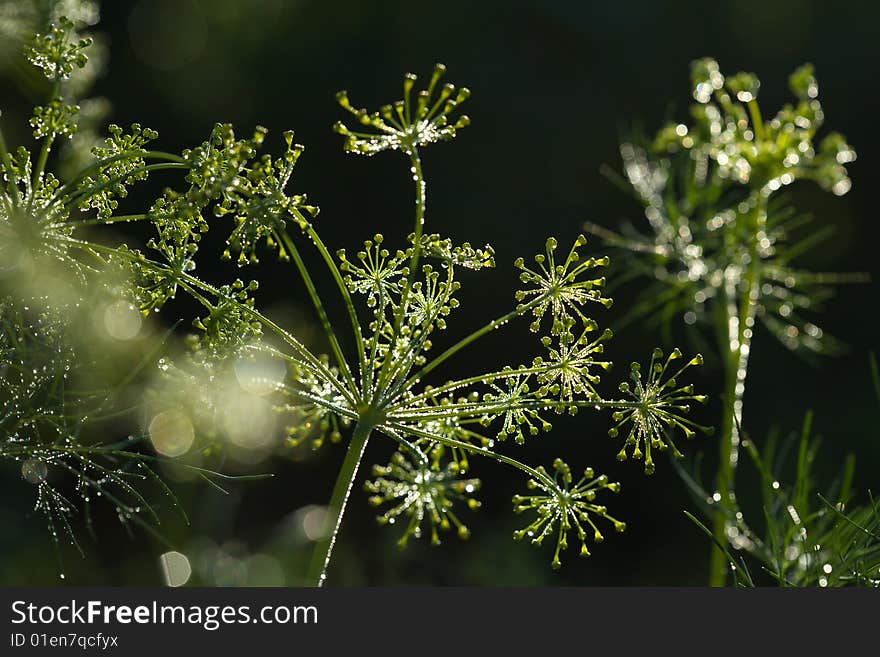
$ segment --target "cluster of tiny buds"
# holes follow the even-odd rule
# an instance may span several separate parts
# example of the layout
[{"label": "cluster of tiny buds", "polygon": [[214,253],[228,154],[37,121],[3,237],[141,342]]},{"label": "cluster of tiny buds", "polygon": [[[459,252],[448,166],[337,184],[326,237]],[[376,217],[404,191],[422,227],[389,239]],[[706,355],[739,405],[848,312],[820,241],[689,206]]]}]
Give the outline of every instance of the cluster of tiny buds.
[{"label": "cluster of tiny buds", "polygon": [[674,349],[665,360],[662,350],[655,348],[648,369],[648,378],[643,379],[641,367],[637,362],[631,365],[630,379],[632,383],[620,383],[620,391],[631,400],[627,406],[613,413],[612,418],[617,424],[609,430],[609,436],[616,439],[622,426],[629,425],[629,433],[617,458],[622,461],[628,458],[627,450],[631,449],[632,458],[645,461],[645,474],[652,474],[656,468],[651,450],[664,451],[670,447],[673,455],[678,459],[682,455],[671,440],[672,430],[680,429],[688,440],[695,435],[695,430],[710,433],[712,428],[699,425],[685,416],[690,410],[689,402],[706,403],[706,395],[695,395],[693,385],[677,385],[677,379],[686,369],[703,364],[703,358],[699,354],[689,360],[674,373],[669,372],[669,367],[672,362],[683,358],[680,350]]},{"label": "cluster of tiny buds", "polygon": [[352,107],[346,91],[340,91],[337,95],[337,100],[342,108],[350,112],[361,126],[376,129],[376,134],[351,130],[341,122],[334,124],[334,130],[345,137],[345,150],[357,154],[372,155],[385,150],[400,150],[410,154],[416,147],[453,138],[457,130],[469,125],[470,121],[466,115],[460,116],[454,123],[450,122],[450,116],[471,94],[467,88],[456,89],[452,84],[443,84],[434,98],[438,83],[446,69],[444,65],[436,64],[427,88],[417,93],[413,102],[412,93],[417,77],[412,74],[405,75],[403,86],[404,94],[403,99],[381,107],[378,112]]},{"label": "cluster of tiny buds", "polygon": [[556,532],[556,547],[552,563],[554,569],[561,567],[560,553],[568,547],[568,534],[574,530],[580,543],[580,556],[585,557],[591,555],[587,545],[587,526],[592,532],[592,540],[597,543],[604,541],[604,536],[596,524],[594,518],[601,518],[611,523],[615,531],[622,532],[626,529],[626,524],[608,514],[607,507],[595,503],[598,492],[605,489],[617,494],[621,488],[619,482],[611,482],[605,474],[597,476],[592,468],[587,467],[578,481],[574,482],[570,466],[557,457],[553,464],[554,473],[552,477],[542,466],[536,469],[537,476],[527,482],[528,489],[539,492],[529,495],[517,495],[513,497],[514,510],[517,514],[532,510],[537,516],[536,520],[524,528],[513,533],[515,541],[530,537],[532,544],[541,545],[546,537]]}]

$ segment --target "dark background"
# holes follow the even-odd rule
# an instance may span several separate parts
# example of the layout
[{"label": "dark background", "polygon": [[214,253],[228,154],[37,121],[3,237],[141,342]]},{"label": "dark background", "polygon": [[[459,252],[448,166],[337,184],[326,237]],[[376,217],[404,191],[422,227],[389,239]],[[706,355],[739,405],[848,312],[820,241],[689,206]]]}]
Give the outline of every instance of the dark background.
[{"label": "dark background", "polygon": [[[625,219],[641,222],[641,209],[598,173],[603,162],[618,168],[617,141],[635,126],[653,132],[666,118],[684,117],[689,97],[688,62],[700,56],[716,57],[724,72],[755,71],[763,82],[759,99],[766,116],[788,100],[787,75],[805,60],[815,64],[828,128],[843,131],[860,156],[850,169],[854,189],[841,199],[804,184],[791,191],[796,203],[837,228],[836,235],[799,261],[815,270],[863,271],[878,279],[875,181],[878,171],[880,91],[876,88],[877,4],[742,0],[736,3],[684,2],[405,2],[241,0],[105,2],[101,26],[112,55],[95,91],[113,100],[112,120],[124,125],[136,121],[160,131],[160,148],[173,151],[202,142],[216,121],[231,121],[243,135],[259,123],[270,129],[266,150],[280,152],[281,131],[292,127],[306,148],[290,186],[322,207],[317,225],[329,247],[353,249],[379,230],[392,245],[410,231],[411,185],[405,160],[389,153],[370,159],[347,156],[329,126],[343,114],[334,101],[335,90],[346,88],[355,104],[372,108],[399,97],[401,75],[408,70],[427,76],[436,60],[447,64],[449,80],[474,91],[465,109],[474,123],[451,144],[432,145],[422,156],[429,184],[428,227],[460,241],[494,245],[499,267],[465,278],[461,304],[438,348],[510,309],[516,281],[512,260],[541,250],[548,234],[570,243],[587,220],[615,228]],[[615,585],[699,585],[706,580],[709,543],[681,512],[693,506],[671,466],[661,460],[655,475],[646,479],[638,464],[614,461],[619,446],[606,437],[609,417],[584,413],[524,447],[505,446],[535,465],[561,455],[576,469],[589,464],[623,482],[624,490],[609,503],[630,529],[596,547],[590,560],[577,560],[572,549],[561,573],[549,570],[551,551],[511,542],[510,535],[524,520],[511,514],[509,496],[524,489],[520,475],[489,463],[474,463],[474,473],[484,479],[483,511],[468,522],[474,536],[464,544],[451,537],[438,549],[417,542],[403,553],[395,548],[396,530],[377,527],[362,491],[353,495],[329,581],[334,584]],[[876,346],[878,314],[875,282],[842,289],[818,323],[850,346],[849,354],[810,366],[759,330],[752,349],[744,425],[757,440],[773,426],[784,432],[797,430],[807,409],[814,409],[816,431],[825,439],[817,470],[831,477],[847,451],[858,453],[857,489],[878,488],[877,403],[870,385],[867,352]],[[303,506],[326,503],[344,447],[337,444],[307,459],[275,458],[258,467],[277,474],[272,480],[232,486],[227,497],[205,486],[177,486],[194,522],[186,528],[169,512],[163,530],[194,563],[194,583],[297,584],[309,547],[302,534]],[[13,475],[0,483],[0,583],[54,584],[58,575],[42,519],[31,513],[31,487]],[[82,560],[71,548],[63,553],[68,582],[84,584],[153,584],[161,581],[156,559],[165,548],[140,532],[129,539],[108,514]],[[490,367],[529,361],[539,349],[524,320],[486,339],[437,376],[469,375]],[[243,273],[261,279],[259,302],[266,308],[281,303],[308,321],[307,298],[291,269],[265,259],[260,268]],[[658,340],[656,332],[632,326],[618,333],[608,351],[617,366],[604,377],[608,393],[625,377],[630,360],[645,360]],[[635,285],[616,291],[614,308],[594,314],[600,324],[614,326],[639,291]],[[212,281],[225,281],[239,272],[211,264],[208,244],[201,254],[201,274]],[[718,397],[720,373],[708,366],[695,379],[702,390]],[[714,459],[717,438],[699,436],[685,450]],[[368,448],[367,463],[384,462],[392,447],[379,437]],[[718,402],[700,410],[700,420],[717,425]],[[738,492],[748,506],[750,476],[744,471]]]}]

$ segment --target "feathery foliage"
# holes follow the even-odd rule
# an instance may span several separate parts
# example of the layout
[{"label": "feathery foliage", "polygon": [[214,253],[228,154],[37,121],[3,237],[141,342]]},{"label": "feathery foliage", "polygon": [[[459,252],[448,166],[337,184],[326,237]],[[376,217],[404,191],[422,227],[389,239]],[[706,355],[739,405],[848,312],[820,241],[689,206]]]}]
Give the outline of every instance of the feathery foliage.
[{"label": "feathery foliage", "polygon": [[[749,571],[745,561],[732,555],[747,553],[778,585],[801,587],[880,586],[880,506],[870,493],[867,505],[852,506],[852,482],[855,460],[850,454],[838,476],[824,490],[819,488],[813,469],[821,442],[812,435],[812,414],[807,412],[799,439],[794,433],[780,444],[775,433],[769,433],[761,450],[745,436],[742,445],[759,476],[763,518],[749,519],[738,504],[726,510],[728,527],[723,543],[725,556],[738,583],[752,586],[754,582],[740,579]],[[711,517],[719,500],[681,467],[681,472],[694,498],[705,515]],[[785,483],[785,473],[792,464],[794,471],[791,483]]]}]

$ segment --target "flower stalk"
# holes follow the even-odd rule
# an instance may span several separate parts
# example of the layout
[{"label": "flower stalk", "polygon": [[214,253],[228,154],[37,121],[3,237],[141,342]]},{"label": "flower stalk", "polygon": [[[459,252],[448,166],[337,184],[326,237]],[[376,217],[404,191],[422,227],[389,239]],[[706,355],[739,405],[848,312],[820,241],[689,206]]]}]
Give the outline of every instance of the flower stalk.
[{"label": "flower stalk", "polygon": [[840,197],[851,188],[846,166],[857,158],[854,151],[837,132],[815,140],[824,118],[812,65],[804,65],[788,78],[796,103],[786,105],[771,119],[765,122],[758,104],[759,79],[748,72],[725,77],[714,60],[703,59],[692,62],[692,124],[672,123],[661,128],[651,143],[621,145],[626,180],[645,210],[651,234],[626,238],[602,229],[594,231],[610,243],[631,253],[628,271],[655,279],[629,320],[653,314],[666,323],[678,310],[687,325],[707,327],[714,333],[723,380],[718,466],[708,508],[713,542],[708,583],[723,587],[730,578],[730,558],[721,549],[737,531],[735,478],[740,455],[740,430],[752,338],[760,324],[791,350],[827,355],[836,351],[836,342],[808,318],[831,293],[830,284],[858,280],[858,276],[813,273],[793,267],[792,260],[821,241],[825,234],[819,229],[793,241],[792,236],[802,234],[806,222],[776,193],[799,179],[811,180]]}]

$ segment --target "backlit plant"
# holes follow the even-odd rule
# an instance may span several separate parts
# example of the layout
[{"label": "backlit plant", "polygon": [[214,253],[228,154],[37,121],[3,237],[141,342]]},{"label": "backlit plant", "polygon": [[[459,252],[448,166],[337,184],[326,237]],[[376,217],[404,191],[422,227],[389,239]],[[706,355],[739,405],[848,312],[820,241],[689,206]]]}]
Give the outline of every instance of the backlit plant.
[{"label": "backlit plant", "polygon": [[[127,259],[109,262],[78,236],[88,226],[113,220],[108,210],[135,180],[144,179],[148,172],[184,160],[176,155],[145,152],[141,147],[153,134],[136,126],[128,137],[112,126],[105,146],[94,148],[88,166],[65,183],[48,169],[53,152],[59,165],[66,167],[83,155],[70,148],[71,137],[77,133],[80,106],[72,102],[75,91],[84,85],[70,77],[88,65],[87,53],[92,39],[79,33],[91,3],[62,3],[82,9],[77,25],[63,17],[26,47],[25,54],[49,82],[49,102],[34,109],[30,124],[38,148],[32,153],[23,146],[11,152],[0,132],[0,168],[3,182],[0,194],[0,423],[0,458],[17,464],[22,478],[36,489],[35,510],[44,516],[56,549],[64,538],[82,552],[73,524],[74,514],[81,508],[89,532],[94,535],[92,506],[102,502],[111,505],[122,525],[136,525],[165,540],[158,530],[159,516],[149,497],[151,490],[177,506],[176,498],[157,472],[158,457],[137,448],[145,436],[137,423],[139,391],[131,386],[147,377],[166,341],[138,335],[144,322],[134,303]],[[209,480],[239,479],[182,463],[179,465]],[[31,16],[22,6],[22,20]]]},{"label": "backlit plant", "polygon": [[[713,535],[719,544],[736,531],[734,478],[739,457],[739,432],[753,334],[759,322],[785,346],[798,352],[823,354],[835,351],[839,345],[810,318],[831,294],[831,284],[859,280],[857,276],[804,271],[793,264],[794,259],[828,235],[826,230],[810,230],[798,241],[791,236],[808,223],[808,218],[797,213],[779,191],[798,180],[814,181],[837,196],[846,194],[851,184],[846,168],[857,156],[840,134],[832,132],[816,140],[825,118],[812,65],[805,65],[790,75],[789,86],[795,102],[785,105],[767,122],[758,105],[759,79],[747,72],[725,77],[714,60],[704,59],[692,63],[690,123],[671,122],[660,129],[649,143],[624,143],[621,148],[625,178],[622,182],[644,207],[650,232],[619,235],[594,226],[608,243],[631,252],[628,275],[654,278],[632,316],[652,316],[663,322],[682,315],[686,324],[705,327],[713,338],[724,371],[723,416],[720,425],[720,463],[714,487]],[[723,585],[728,571],[724,553],[713,548],[710,583]]]},{"label": "backlit plant", "polygon": [[[21,250],[30,267],[46,262],[84,281],[112,275],[114,293],[145,316],[154,317],[182,293],[202,306],[187,356],[159,359],[158,385],[146,404],[152,419],[142,432],[161,456],[176,457],[193,448],[205,456],[224,448],[224,433],[240,446],[261,438],[251,419],[270,429],[285,426],[288,444],[349,441],[328,508],[325,535],[317,543],[307,581],[323,584],[346,505],[370,437],[383,436],[397,446],[389,466],[377,467],[367,488],[384,524],[402,524],[402,541],[427,533],[435,543],[450,528],[464,538],[470,533],[456,504],[475,510],[480,482],[467,474],[471,458],[485,457],[523,471],[533,494],[514,497],[515,511],[534,515],[516,536],[540,544],[550,535],[556,545],[552,564],[558,567],[572,531],[586,556],[588,540],[601,541],[601,522],[621,532],[625,525],[606,510],[606,498],[621,487],[588,468],[577,481],[566,463],[557,458],[552,474],[519,461],[500,448],[550,430],[553,415],[586,409],[609,410],[625,436],[622,454],[644,459],[646,472],[654,468],[652,452],[672,446],[671,434],[680,428],[688,438],[697,426],[686,417],[693,402],[704,400],[676,377],[702,359],[655,352],[645,373],[636,368],[623,398],[605,398],[598,392],[609,331],[600,331],[591,313],[611,303],[603,294],[605,258],[585,255],[586,238],[579,236],[565,250],[551,237],[533,261],[515,260],[522,284],[511,310],[443,350],[435,347],[458,304],[461,279],[496,265],[492,246],[475,247],[426,231],[426,187],[420,149],[453,138],[469,121],[458,113],[469,92],[441,82],[446,69],[438,64],[421,92],[413,75],[404,77],[403,99],[372,112],[354,107],[343,92],[337,100],[354,117],[354,125],[336,124],[347,151],[364,156],[396,151],[407,163],[415,188],[413,232],[392,246],[381,234],[373,235],[358,252],[330,251],[314,226],[319,209],[304,196],[287,190],[302,147],[286,131],[281,156],[260,155],[265,129],[240,139],[229,125],[217,124],[205,142],[178,155],[150,149],[157,133],[135,123],[129,130],[113,126],[84,169],[62,181],[45,169],[55,144],[75,132],[77,109],[61,95],[66,78],[85,63],[87,42],[80,40],[70,22],[62,22],[37,39],[28,57],[49,76],[53,91],[49,104],[36,109],[32,125],[41,146],[34,165],[26,148],[11,152],[0,142],[5,183],[0,220],[4,249]],[[256,264],[261,251],[293,264],[314,306],[331,354],[319,355],[259,310],[255,302],[256,283],[237,280],[215,286],[194,273],[202,235],[224,225],[228,231],[224,256],[245,267]],[[432,382],[428,375],[478,340],[518,317],[531,317],[531,330],[540,336],[533,359],[459,379]],[[59,460],[38,455],[76,438],[64,427],[58,433],[21,440],[21,433],[4,433],[4,450],[17,445],[27,481],[42,480]],[[87,234],[85,229],[132,221],[151,223],[156,232],[144,249],[110,245]],[[345,323],[331,321],[300,248],[314,247],[346,309]],[[131,186],[163,171],[182,176],[143,212],[120,214]],[[112,455],[141,464],[148,456],[117,449]],[[13,392],[8,401],[14,409],[23,399]],[[19,359],[16,344],[3,353]]]},{"label": "backlit plant", "polygon": [[[741,445],[759,475],[763,517],[748,517],[738,502],[727,510],[727,530],[723,539],[715,542],[730,567],[731,578],[737,586],[756,586],[742,553],[750,555],[780,587],[830,587],[849,586],[880,587],[880,506],[869,492],[868,503],[860,506],[851,504],[855,458],[850,454],[837,477],[820,492],[813,470],[820,444],[811,434],[812,413],[807,413],[799,440],[794,434],[780,442],[775,431],[767,435],[762,451],[744,433]],[[709,517],[716,511],[714,497],[690,473],[680,470],[701,511]],[[789,484],[784,472],[787,459],[795,463]],[[714,540],[712,532],[695,517],[685,513]]]}]

